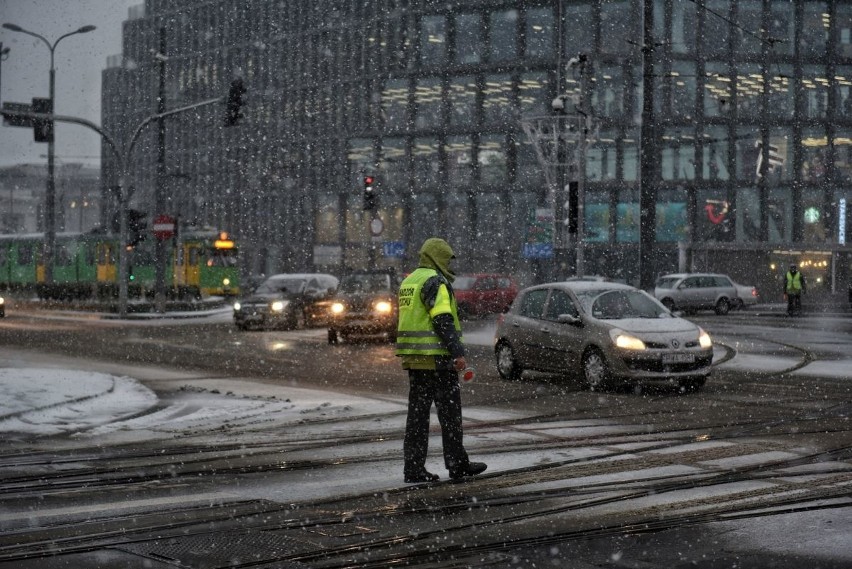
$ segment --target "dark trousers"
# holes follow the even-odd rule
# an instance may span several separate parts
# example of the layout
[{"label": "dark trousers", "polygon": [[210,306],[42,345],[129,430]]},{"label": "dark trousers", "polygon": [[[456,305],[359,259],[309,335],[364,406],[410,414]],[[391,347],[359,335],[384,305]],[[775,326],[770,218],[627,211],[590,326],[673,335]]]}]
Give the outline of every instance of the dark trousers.
[{"label": "dark trousers", "polygon": [[787,311],[788,315],[801,314],[802,312],[801,297],[801,293],[791,293],[787,292]]},{"label": "dark trousers", "polygon": [[451,471],[466,467],[470,462],[463,445],[462,410],[458,373],[453,370],[409,370],[409,391],[408,410],[403,449],[405,475],[413,475],[424,470],[428,450],[429,428],[431,407],[434,401],[442,433],[442,441],[445,466]]}]

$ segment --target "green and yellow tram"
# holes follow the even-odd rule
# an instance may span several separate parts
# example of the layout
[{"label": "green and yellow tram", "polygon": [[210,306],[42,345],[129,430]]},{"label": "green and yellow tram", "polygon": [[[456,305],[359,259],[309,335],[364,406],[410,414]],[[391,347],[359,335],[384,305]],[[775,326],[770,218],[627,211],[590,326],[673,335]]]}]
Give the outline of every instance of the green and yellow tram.
[{"label": "green and yellow tram", "polygon": [[[239,294],[238,246],[226,233],[212,230],[182,231],[180,238],[167,241],[166,286],[183,296],[190,294],[197,297],[222,296],[235,296]],[[53,282],[51,296],[79,297],[102,294],[98,289],[117,284],[119,243],[116,237],[93,233],[57,233],[53,266]],[[44,233],[0,235],[0,290],[34,290],[40,293],[44,290],[45,270],[43,259]],[[137,294],[149,294],[155,286],[155,241],[148,239],[128,249],[128,280]]]}]

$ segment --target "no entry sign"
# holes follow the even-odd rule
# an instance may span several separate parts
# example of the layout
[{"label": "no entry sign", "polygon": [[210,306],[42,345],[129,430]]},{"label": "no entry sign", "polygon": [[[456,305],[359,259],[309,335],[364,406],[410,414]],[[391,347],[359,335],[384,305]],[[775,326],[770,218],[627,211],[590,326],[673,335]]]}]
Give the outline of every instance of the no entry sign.
[{"label": "no entry sign", "polygon": [[165,240],[173,237],[175,230],[175,218],[167,215],[160,215],[154,218],[152,230],[155,237],[160,240]]}]

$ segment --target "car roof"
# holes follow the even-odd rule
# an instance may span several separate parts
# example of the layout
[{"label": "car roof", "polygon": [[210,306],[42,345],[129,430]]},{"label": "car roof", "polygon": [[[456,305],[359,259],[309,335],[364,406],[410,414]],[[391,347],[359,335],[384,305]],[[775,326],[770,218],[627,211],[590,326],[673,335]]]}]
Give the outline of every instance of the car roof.
[{"label": "car roof", "polygon": [[531,286],[523,290],[525,292],[530,290],[552,288],[567,289],[576,292],[596,291],[623,290],[638,291],[639,289],[630,285],[615,282],[601,281],[558,281]]},{"label": "car roof", "polygon": [[697,276],[721,276],[728,277],[728,275],[720,273],[715,273],[698,272],[694,273],[675,273],[663,275],[657,278],[681,278]]}]

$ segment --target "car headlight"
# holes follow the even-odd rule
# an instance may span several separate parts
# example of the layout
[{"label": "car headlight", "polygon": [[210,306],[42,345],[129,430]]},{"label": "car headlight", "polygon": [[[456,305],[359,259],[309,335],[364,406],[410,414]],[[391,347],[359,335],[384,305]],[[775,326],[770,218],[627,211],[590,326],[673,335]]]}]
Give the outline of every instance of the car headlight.
[{"label": "car headlight", "polygon": [[712,340],[707,332],[699,328],[699,343],[702,348],[712,348]]},{"label": "car headlight", "polygon": [[281,312],[286,308],[287,304],[286,302],[282,301],[274,301],[271,305],[271,310],[274,312]]},{"label": "car headlight", "polygon": [[379,301],[374,304],[374,311],[381,313],[390,313],[392,310],[392,306],[390,302],[386,301]]},{"label": "car headlight", "polygon": [[632,336],[619,329],[610,329],[610,335],[616,347],[629,350],[645,350],[646,346],[644,342],[634,336]]},{"label": "car headlight", "polygon": [[341,314],[345,311],[345,307],[343,303],[338,302],[334,302],[331,306],[330,309],[333,314]]},{"label": "car headlight", "polygon": [[241,310],[241,304],[240,302],[236,302],[233,304],[233,308],[236,312],[237,311]]}]

